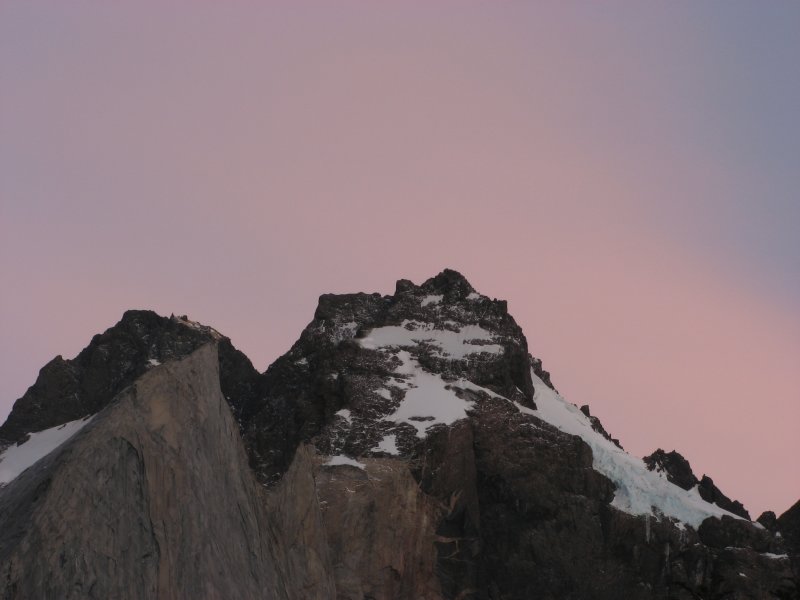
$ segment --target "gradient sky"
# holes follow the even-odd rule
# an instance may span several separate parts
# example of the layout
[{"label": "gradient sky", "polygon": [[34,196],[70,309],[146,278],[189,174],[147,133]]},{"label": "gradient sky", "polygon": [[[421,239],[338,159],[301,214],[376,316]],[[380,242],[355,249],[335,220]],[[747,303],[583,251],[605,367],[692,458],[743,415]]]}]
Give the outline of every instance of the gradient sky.
[{"label": "gradient sky", "polygon": [[34,381],[40,367],[58,353],[70,358],[131,307],[188,315],[221,330],[262,369],[287,349],[311,319],[319,293],[392,290],[398,277],[420,282],[446,267],[459,269],[481,293],[505,299],[562,394],[578,405],[586,403],[634,455],[674,447],[755,515],[768,508],[780,513],[800,498],[800,234],[800,5],[796,2],[395,2],[118,2],[0,1],[0,419]]}]

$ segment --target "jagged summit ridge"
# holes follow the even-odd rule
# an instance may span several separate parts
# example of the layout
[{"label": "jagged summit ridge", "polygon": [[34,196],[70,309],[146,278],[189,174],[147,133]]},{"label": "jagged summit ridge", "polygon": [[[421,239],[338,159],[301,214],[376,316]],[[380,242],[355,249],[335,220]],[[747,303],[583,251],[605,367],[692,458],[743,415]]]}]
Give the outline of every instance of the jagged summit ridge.
[{"label": "jagged summit ridge", "polygon": [[234,348],[228,339],[212,328],[190,320],[186,317],[163,317],[151,310],[127,310],[120,321],[101,334],[95,335],[87,347],[73,359],[65,360],[59,355],[42,368],[36,381],[14,405],[8,419],[0,428],[0,447],[24,440],[29,433],[43,430],[95,414],[110,402],[114,396],[150,369],[159,364],[184,357],[208,342],[218,343],[220,360],[226,367],[222,372],[222,387],[226,396],[237,397],[242,404],[258,394],[258,374],[246,356]]}]

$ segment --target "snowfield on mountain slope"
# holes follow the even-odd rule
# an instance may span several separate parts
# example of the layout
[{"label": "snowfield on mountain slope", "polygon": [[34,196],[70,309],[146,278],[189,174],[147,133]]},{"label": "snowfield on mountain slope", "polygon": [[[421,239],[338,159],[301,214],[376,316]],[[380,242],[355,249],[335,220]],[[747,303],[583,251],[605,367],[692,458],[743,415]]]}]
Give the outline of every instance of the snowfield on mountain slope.
[{"label": "snowfield on mountain slope", "polygon": [[[363,348],[387,352],[395,356],[401,363],[394,371],[399,377],[385,387],[373,391],[387,399],[391,399],[390,386],[404,391],[403,399],[394,412],[385,416],[382,420],[397,423],[407,423],[415,427],[417,438],[424,438],[431,426],[439,424],[449,425],[467,417],[467,411],[474,406],[472,402],[459,398],[455,391],[456,387],[499,397],[493,392],[464,379],[448,382],[436,374],[424,370],[408,351],[400,348],[428,344],[437,348],[439,355],[455,359],[460,359],[479,352],[503,353],[502,346],[489,343],[495,340],[495,336],[487,330],[475,325],[461,326],[458,331],[435,329],[432,323],[404,320],[400,326],[389,326],[372,329],[359,343]],[[392,448],[396,452],[393,439],[390,445],[387,439],[387,448]]]},{"label": "snowfield on mountain slope", "polygon": [[72,437],[90,421],[90,417],[69,422],[40,432],[31,433],[27,441],[7,448],[0,456],[0,486],[7,484],[28,468]]},{"label": "snowfield on mountain slope", "polygon": [[696,528],[709,516],[720,517],[725,515],[738,519],[742,518],[700,498],[696,487],[687,491],[669,482],[664,474],[649,471],[642,460],[633,456],[622,450],[593,429],[589,420],[577,407],[566,401],[543,382],[532,370],[531,375],[535,389],[534,400],[538,410],[533,410],[517,404],[520,411],[536,416],[567,433],[581,437],[591,448],[593,453],[593,468],[613,481],[617,488],[612,505],[622,511],[634,515],[666,516]]},{"label": "snowfield on mountain slope", "polygon": [[356,460],[343,455],[336,455],[328,458],[328,460],[323,464],[326,466],[342,466],[342,465],[355,467],[364,470],[366,465]]}]

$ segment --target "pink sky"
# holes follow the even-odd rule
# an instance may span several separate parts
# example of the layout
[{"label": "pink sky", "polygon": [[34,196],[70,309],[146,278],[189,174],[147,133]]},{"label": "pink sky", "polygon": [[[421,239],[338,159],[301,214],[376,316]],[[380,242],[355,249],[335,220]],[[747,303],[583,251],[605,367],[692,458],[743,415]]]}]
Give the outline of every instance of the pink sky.
[{"label": "pink sky", "polygon": [[587,404],[634,455],[675,448],[753,512],[786,509],[799,498],[800,348],[797,206],[800,85],[794,62],[800,13],[790,3],[756,14],[731,4],[643,6],[633,3],[586,4],[462,3],[160,3],[18,2],[0,5],[0,267],[5,290],[0,295],[0,418],[34,380],[40,367],[58,353],[70,358],[130,307],[185,314],[220,329],[262,369],[289,347],[312,316],[319,293],[392,290],[398,277],[420,282],[448,266],[462,271],[480,292],[505,299],[567,400]]}]

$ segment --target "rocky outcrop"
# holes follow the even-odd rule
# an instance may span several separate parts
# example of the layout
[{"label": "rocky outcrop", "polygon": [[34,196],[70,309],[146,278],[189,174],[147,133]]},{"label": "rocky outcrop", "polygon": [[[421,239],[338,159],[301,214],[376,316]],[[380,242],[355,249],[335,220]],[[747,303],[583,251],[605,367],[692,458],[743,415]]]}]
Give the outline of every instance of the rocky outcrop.
[{"label": "rocky outcrop", "polygon": [[661,472],[665,473],[669,481],[686,490],[690,490],[699,483],[691,468],[690,464],[682,455],[675,451],[667,452],[659,448],[653,453],[643,459],[648,468],[652,471]]},{"label": "rocky outcrop", "polygon": [[739,501],[730,499],[715,485],[713,480],[705,474],[698,483],[698,491],[701,498],[710,503],[712,503],[734,514],[741,516],[748,520],[751,518],[749,513]]},{"label": "rocky outcrop", "polygon": [[663,472],[669,481],[686,490],[696,487],[701,498],[707,502],[714,504],[734,514],[750,520],[750,514],[741,503],[728,497],[716,486],[711,478],[705,475],[698,480],[691,468],[690,464],[682,455],[675,451],[667,452],[659,448],[652,454],[643,459],[650,471]]},{"label": "rocky outcrop", "polygon": [[773,511],[764,511],[757,519],[756,521],[768,530],[771,531],[775,531],[777,527],[777,517]]}]

